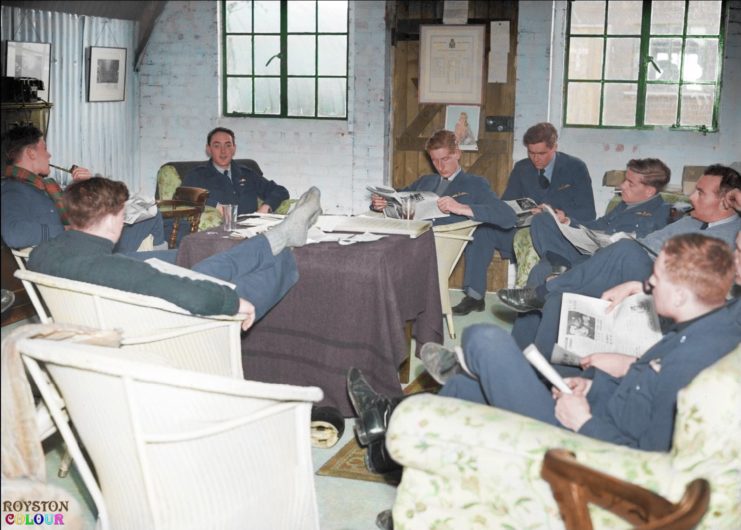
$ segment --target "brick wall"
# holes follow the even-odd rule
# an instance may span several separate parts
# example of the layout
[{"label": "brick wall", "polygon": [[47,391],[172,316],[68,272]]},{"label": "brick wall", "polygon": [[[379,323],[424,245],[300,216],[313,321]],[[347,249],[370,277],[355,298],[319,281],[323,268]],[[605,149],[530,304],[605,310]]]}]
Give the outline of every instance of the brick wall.
[{"label": "brick wall", "polygon": [[385,2],[350,2],[349,96],[347,121],[326,121],[261,118],[221,118],[219,67],[218,2],[170,1],[160,16],[152,33],[139,73],[140,88],[141,170],[153,193],[156,171],[163,162],[174,160],[205,160],[205,136],[211,128],[221,125],[236,131],[237,157],[252,158],[258,161],[266,176],[287,187],[292,196],[297,196],[311,184],[322,189],[324,211],[331,213],[358,213],[367,209],[366,184],[379,184],[386,181],[388,92],[388,57],[386,49]]}]

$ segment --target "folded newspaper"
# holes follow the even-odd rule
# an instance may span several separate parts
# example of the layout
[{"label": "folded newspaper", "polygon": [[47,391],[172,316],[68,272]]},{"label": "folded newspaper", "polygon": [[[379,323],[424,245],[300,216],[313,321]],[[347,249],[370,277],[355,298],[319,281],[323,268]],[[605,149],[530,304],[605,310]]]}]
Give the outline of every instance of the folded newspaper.
[{"label": "folded newspaper", "polygon": [[442,212],[437,205],[439,197],[436,193],[429,191],[397,191],[392,188],[384,186],[367,186],[366,189],[372,193],[387,199],[388,205],[384,210],[386,217],[397,219],[405,218],[403,206],[409,209],[412,220],[426,220],[444,217],[448,217],[450,215]]},{"label": "folded newspaper", "polygon": [[623,232],[617,232],[613,234],[609,234],[603,231],[589,229],[581,225],[572,226],[567,223],[561,223],[558,218],[555,212],[549,205],[545,205],[544,209],[554,218],[557,226],[565,238],[581,253],[587,255],[591,255],[599,249],[608,246],[618,240],[625,238],[634,238],[634,234],[630,234]]},{"label": "folded newspaper", "polygon": [[137,193],[130,197],[125,204],[125,216],[124,220],[125,224],[131,224],[155,217],[157,214],[157,206],[154,198],[142,196]]},{"label": "folded newspaper", "polygon": [[538,206],[536,202],[528,197],[521,198],[512,200],[504,201],[513,210],[517,217],[516,227],[525,227],[530,225],[533,217],[532,209]]},{"label": "folded newspaper", "polygon": [[551,362],[559,364],[574,365],[578,366],[582,358],[593,353],[604,352],[620,353],[639,357],[662,337],[659,323],[652,297],[642,293],[630,296],[623,301],[609,313],[605,312],[609,302],[596,298],[570,293],[565,293],[562,300],[558,339],[551,356]]}]

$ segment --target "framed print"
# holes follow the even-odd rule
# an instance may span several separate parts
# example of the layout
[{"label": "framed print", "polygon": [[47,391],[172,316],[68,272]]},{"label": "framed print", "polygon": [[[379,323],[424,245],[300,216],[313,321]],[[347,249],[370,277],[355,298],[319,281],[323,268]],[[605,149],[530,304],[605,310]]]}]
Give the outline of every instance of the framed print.
[{"label": "framed print", "polygon": [[460,148],[463,151],[475,151],[479,149],[477,145],[479,130],[480,107],[471,105],[448,105],[446,108],[445,125],[446,129],[454,132]]},{"label": "framed print", "polygon": [[124,101],[125,97],[126,66],[127,48],[99,47],[89,47],[88,86],[88,102]]},{"label": "framed print", "polygon": [[419,103],[453,103],[477,105],[482,104],[482,90],[485,25],[421,25],[420,30],[420,66]]},{"label": "framed print", "polygon": [[50,61],[51,43],[35,43],[29,42],[7,41],[6,46],[6,70],[5,75],[12,77],[25,77],[36,78],[43,82],[44,90],[38,90],[37,97],[48,102],[50,91],[49,83],[50,81]]}]

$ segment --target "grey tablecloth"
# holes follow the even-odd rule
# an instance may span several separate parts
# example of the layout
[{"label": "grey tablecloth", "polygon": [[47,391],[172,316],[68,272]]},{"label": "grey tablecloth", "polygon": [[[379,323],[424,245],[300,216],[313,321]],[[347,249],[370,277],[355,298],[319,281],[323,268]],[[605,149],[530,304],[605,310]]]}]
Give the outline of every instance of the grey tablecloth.
[{"label": "grey tablecloth", "polygon": [[[312,244],[294,250],[300,276],[299,281],[277,305],[242,337],[242,353],[245,378],[267,382],[317,386],[323,388],[325,399],[321,404],[335,406],[346,416],[354,415],[346,392],[345,375],[349,367],[359,367],[378,391],[391,395],[401,395],[398,368],[409,352],[404,330],[406,321],[413,321],[413,332],[418,348],[427,341],[442,342],[442,320],[433,232],[427,232],[416,239],[400,236],[389,236],[377,242],[342,246],[335,243]],[[182,240],[177,257],[177,265],[189,267],[208,256],[238,243],[223,237],[224,232],[218,231],[193,233]]]}]

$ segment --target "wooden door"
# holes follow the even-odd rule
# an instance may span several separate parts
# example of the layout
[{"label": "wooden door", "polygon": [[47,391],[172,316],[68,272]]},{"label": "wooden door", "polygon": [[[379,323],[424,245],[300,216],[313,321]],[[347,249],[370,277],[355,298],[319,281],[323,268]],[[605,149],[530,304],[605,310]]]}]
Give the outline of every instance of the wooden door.
[{"label": "wooden door", "polygon": [[[443,1],[413,1],[389,2],[389,19],[393,29],[392,131],[393,145],[392,185],[397,188],[407,186],[422,175],[435,172],[424,149],[425,142],[434,131],[444,127],[445,104],[420,104],[418,100],[419,52],[419,27],[423,24],[442,24]],[[515,62],[517,39],[517,1],[504,1],[470,0],[468,24],[484,24],[486,28],[483,86],[484,101],[480,111],[478,151],[464,151],[460,162],[465,170],[486,178],[499,196],[503,192],[512,166],[513,132],[486,132],[484,121],[486,116],[501,116],[514,117],[515,105]],[[490,21],[510,21],[510,44],[507,83],[487,83],[486,65],[489,49]],[[487,288],[492,291],[506,286],[507,262],[496,255],[489,268]],[[462,287],[463,261],[461,259],[451,278],[451,286]]]}]

